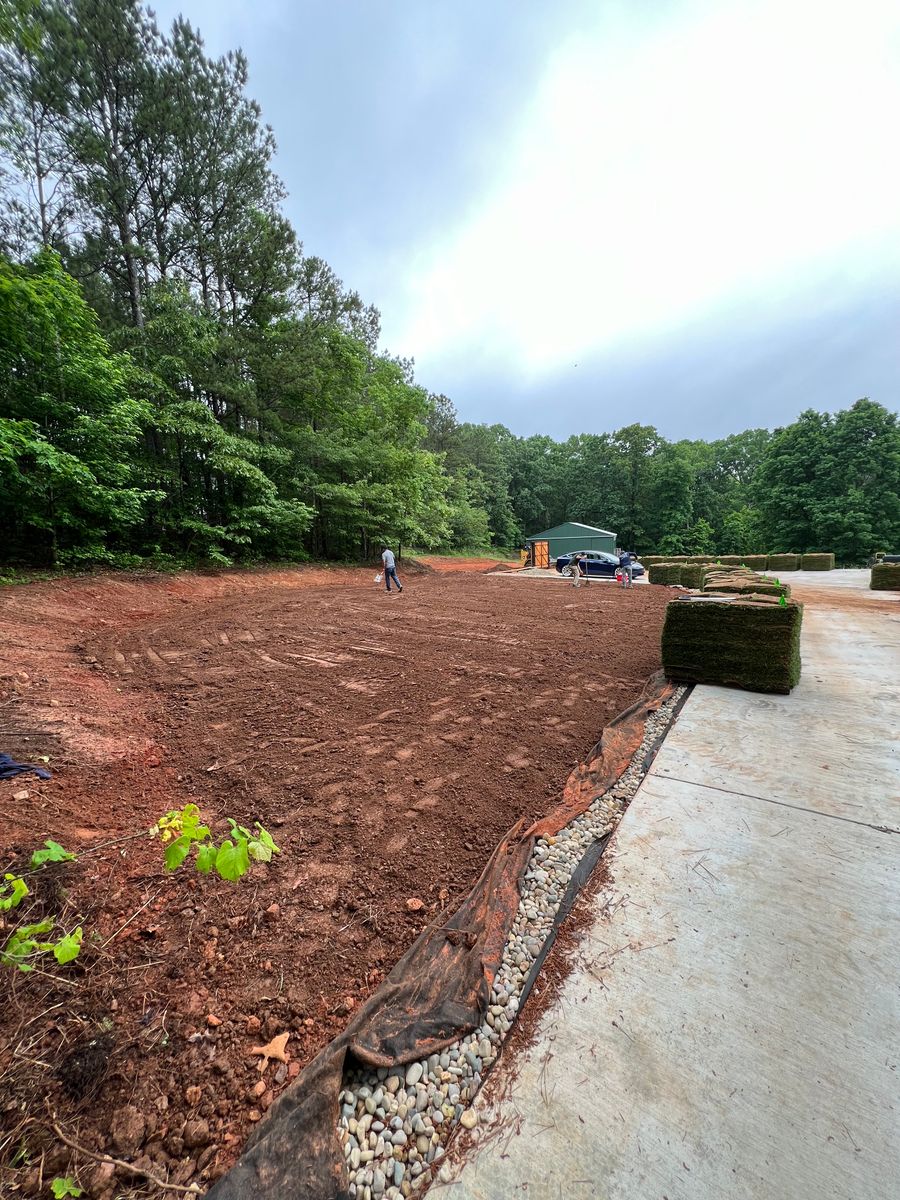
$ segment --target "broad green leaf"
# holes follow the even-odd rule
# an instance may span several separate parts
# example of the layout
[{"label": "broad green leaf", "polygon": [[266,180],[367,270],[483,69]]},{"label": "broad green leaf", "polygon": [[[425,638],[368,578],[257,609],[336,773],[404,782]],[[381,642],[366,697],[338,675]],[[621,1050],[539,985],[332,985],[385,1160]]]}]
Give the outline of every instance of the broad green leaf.
[{"label": "broad green leaf", "polygon": [[53,952],[57,962],[62,966],[75,959],[80,954],[83,932],[82,927],[79,926],[71,933],[59,939],[53,948]]},{"label": "broad green leaf", "polygon": [[20,927],[15,933],[24,937],[33,937],[37,935],[51,932],[55,923],[55,918],[49,917],[40,922],[27,925]]},{"label": "broad green leaf", "polygon": [[274,842],[273,838],[265,828],[258,822],[256,822],[257,836],[258,840],[270,849],[274,853],[280,853],[281,851]]},{"label": "broad green leaf", "polygon": [[3,882],[0,886],[0,911],[7,911],[17,906],[29,893],[29,889],[22,878],[11,874],[6,874]]},{"label": "broad green leaf", "polygon": [[75,854],[66,850],[58,843],[48,838],[44,844],[45,848],[36,851],[31,855],[30,865],[32,869],[39,867],[49,862],[56,862],[71,861],[77,858]]},{"label": "broad green leaf", "polygon": [[191,839],[185,834],[167,845],[164,853],[166,870],[173,871],[178,868],[185,859],[190,851]]},{"label": "broad green leaf", "polygon": [[199,873],[208,874],[216,864],[217,854],[217,849],[213,842],[203,844],[198,847],[195,865]]},{"label": "broad green leaf", "polygon": [[47,933],[52,929],[54,922],[51,917],[41,922],[23,926],[14,930],[0,955],[0,961],[3,965],[14,966],[24,972],[31,971],[35,965],[26,960],[35,954],[53,949],[52,943],[37,941],[35,935]]},{"label": "broad green leaf", "polygon": [[246,840],[238,839],[236,843],[229,839],[225,839],[220,846],[216,858],[215,866],[218,873],[222,878],[231,881],[236,881],[245,874],[249,867],[249,858]]}]

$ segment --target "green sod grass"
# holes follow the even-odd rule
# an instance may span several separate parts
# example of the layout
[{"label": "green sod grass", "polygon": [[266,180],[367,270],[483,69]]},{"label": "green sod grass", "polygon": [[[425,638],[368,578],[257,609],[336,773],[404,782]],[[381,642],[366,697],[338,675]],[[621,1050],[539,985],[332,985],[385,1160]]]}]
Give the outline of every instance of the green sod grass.
[{"label": "green sod grass", "polygon": [[784,554],[772,554],[768,556],[767,570],[778,574],[785,572],[800,570],[800,555],[791,553]]},{"label": "green sod grass", "polygon": [[874,566],[871,571],[870,590],[887,590],[900,591],[900,563],[882,563]]},{"label": "green sod grass", "polygon": [[833,553],[812,553],[802,555],[801,560],[801,569],[805,571],[828,571],[834,569],[835,561],[835,557]]},{"label": "green sod grass", "polygon": [[682,565],[668,561],[653,564],[648,568],[649,582],[653,584],[673,585],[681,583]]},{"label": "green sod grass", "polygon": [[803,606],[792,600],[782,604],[772,596],[753,595],[729,600],[712,597],[683,597],[668,603],[662,637],[662,659],[666,675],[675,681],[737,686],[748,690],[788,694],[800,678],[800,635]]}]

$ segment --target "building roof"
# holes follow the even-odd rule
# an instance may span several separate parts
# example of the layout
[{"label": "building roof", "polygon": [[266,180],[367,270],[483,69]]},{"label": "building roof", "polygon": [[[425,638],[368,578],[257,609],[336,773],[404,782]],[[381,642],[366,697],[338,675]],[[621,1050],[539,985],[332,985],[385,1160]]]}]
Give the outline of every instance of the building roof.
[{"label": "building roof", "polygon": [[573,521],[566,521],[552,528],[528,537],[526,541],[543,540],[558,534],[558,531],[569,528],[573,528],[588,535],[613,537],[617,535],[612,531],[606,530]]}]

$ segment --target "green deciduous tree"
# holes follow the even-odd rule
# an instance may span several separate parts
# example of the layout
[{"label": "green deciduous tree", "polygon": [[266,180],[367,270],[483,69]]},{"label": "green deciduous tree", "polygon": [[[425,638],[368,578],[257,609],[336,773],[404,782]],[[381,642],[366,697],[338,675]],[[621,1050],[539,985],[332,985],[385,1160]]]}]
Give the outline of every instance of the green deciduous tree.
[{"label": "green deciduous tree", "polygon": [[124,544],[125,533],[139,524],[154,492],[139,485],[135,459],[142,425],[149,415],[147,407],[127,390],[128,361],[112,353],[99,330],[96,318],[52,251],[42,251],[33,267],[19,267],[0,261],[0,512],[7,535],[7,555],[54,562],[62,551],[102,557],[109,545]]}]

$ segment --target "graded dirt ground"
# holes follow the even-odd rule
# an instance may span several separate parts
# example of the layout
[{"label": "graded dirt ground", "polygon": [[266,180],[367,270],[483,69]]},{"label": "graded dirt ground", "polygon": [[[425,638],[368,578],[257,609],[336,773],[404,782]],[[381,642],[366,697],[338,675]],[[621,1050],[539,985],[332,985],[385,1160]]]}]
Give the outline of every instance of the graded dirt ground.
[{"label": "graded dirt ground", "polygon": [[[0,1171],[10,1194],[31,1195],[73,1166],[100,1200],[141,1184],[70,1151],[46,1132],[53,1113],[72,1141],[128,1159],[162,1178],[205,1185],[231,1163],[250,1129],[295,1074],[341,1027],[425,926],[467,893],[501,835],[521,817],[532,820],[553,807],[573,766],[584,757],[609,719],[637,699],[659,661],[659,638],[668,589],[508,585],[474,559],[465,571],[433,572],[401,564],[404,594],[387,596],[368,570],[307,568],[171,578],[111,576],[19,586],[0,594],[0,750],[26,761],[49,755],[52,781],[25,775],[0,783],[2,867],[18,865],[48,836],[88,855],[35,880],[33,914],[85,927],[84,950],[71,967],[23,976],[5,969],[0,1013]],[[231,818],[268,827],[283,853],[235,885],[182,870],[165,873],[159,844],[139,835],[163,813],[194,800],[218,834]],[[290,1061],[259,1072],[253,1048],[286,1031]],[[106,1039],[87,1068],[82,1048],[98,1033]]]}]

